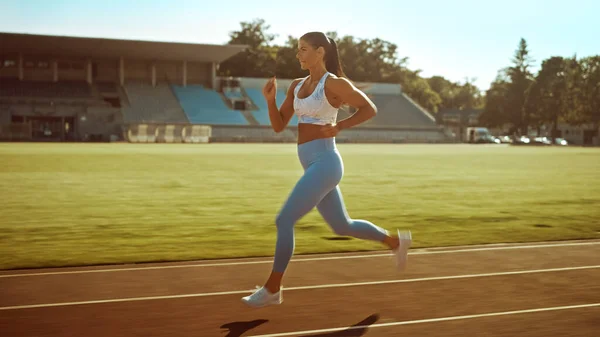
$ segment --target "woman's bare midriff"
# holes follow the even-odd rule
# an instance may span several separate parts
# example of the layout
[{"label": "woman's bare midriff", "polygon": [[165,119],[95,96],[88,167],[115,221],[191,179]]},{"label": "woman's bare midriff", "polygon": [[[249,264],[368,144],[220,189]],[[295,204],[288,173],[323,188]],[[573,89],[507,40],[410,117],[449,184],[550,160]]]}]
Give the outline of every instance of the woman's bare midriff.
[{"label": "woman's bare midriff", "polygon": [[329,136],[324,135],[320,129],[324,126],[320,125],[303,123],[298,123],[298,139],[297,143],[300,144],[308,142],[317,139],[325,138],[329,138]]}]

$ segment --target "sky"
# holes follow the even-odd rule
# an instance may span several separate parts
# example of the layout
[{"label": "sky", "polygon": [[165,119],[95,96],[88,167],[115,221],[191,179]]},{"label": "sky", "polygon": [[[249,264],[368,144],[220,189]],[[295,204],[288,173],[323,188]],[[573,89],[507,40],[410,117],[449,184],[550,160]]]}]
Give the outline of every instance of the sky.
[{"label": "sky", "polygon": [[594,0],[505,0],[501,1],[467,0],[431,0],[427,1],[379,0],[357,2],[333,0],[299,0],[295,1],[233,0],[222,1],[154,0],[102,1],[86,0],[0,0],[0,32],[147,40],[154,41],[223,44],[229,41],[229,33],[240,28],[240,22],[262,18],[270,27],[269,32],[278,36],[274,43],[283,44],[288,35],[298,37],[309,31],[336,31],[340,36],[349,35],[366,39],[378,38],[397,44],[399,58],[408,57],[408,68],[421,70],[422,77],[438,75],[463,83],[468,77],[482,90],[486,90],[501,68],[508,66],[521,38],[526,38],[534,65],[533,71],[538,70],[542,60],[551,56],[580,57],[600,54],[600,1]]}]

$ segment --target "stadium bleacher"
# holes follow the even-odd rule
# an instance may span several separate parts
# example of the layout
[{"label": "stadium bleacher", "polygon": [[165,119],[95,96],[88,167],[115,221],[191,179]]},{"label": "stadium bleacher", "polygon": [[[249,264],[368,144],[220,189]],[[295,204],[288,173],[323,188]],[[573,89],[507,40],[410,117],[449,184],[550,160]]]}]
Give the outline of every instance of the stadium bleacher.
[{"label": "stadium bleacher", "polygon": [[[0,124],[4,129],[19,128],[18,124],[41,123],[50,120],[56,124],[72,120],[74,139],[128,139],[124,135],[130,135],[138,141],[168,141],[179,142],[189,137],[183,134],[187,127],[207,125],[203,140],[211,134],[211,141],[229,139],[243,141],[295,141],[298,119],[293,115],[285,132],[277,133],[272,131],[267,105],[261,91],[269,78],[219,76],[218,65],[246,48],[242,45],[212,45],[102,39],[102,48],[97,48],[99,39],[8,33],[0,33],[4,61],[0,71]],[[374,118],[343,133],[348,141],[439,141],[445,136],[433,117],[404,94],[400,85],[391,83],[356,83],[377,105],[378,113]],[[293,79],[278,78],[277,105],[282,104]],[[339,108],[337,121],[350,117],[352,109]],[[57,50],[68,51],[64,56],[50,57]],[[29,132],[29,139],[39,139],[34,132]],[[36,50],[22,47],[29,45],[39,46]],[[240,104],[238,100],[245,100],[248,104]]]},{"label": "stadium bleacher", "polygon": [[[436,127],[435,119],[422,109],[395,86],[387,84],[372,84],[370,95],[378,108],[378,114],[371,120],[364,124],[358,126],[358,128],[379,127]],[[270,125],[267,105],[261,91],[261,87],[267,79],[241,79],[243,89],[247,95],[259,109],[251,111],[254,118],[258,121],[260,125]],[[276,100],[278,105],[283,104],[288,87],[292,80],[280,80],[280,88],[278,88]],[[338,121],[347,118],[352,114],[348,112],[348,107],[342,107],[338,113]],[[293,116],[288,126],[297,126],[298,120],[296,116]]]},{"label": "stadium bleacher", "polygon": [[[90,85],[83,81],[38,82],[3,79],[0,83],[0,96],[17,97],[78,99],[82,98],[95,99],[100,93],[121,95],[120,99],[125,101],[120,110],[126,124],[148,123],[202,124],[224,129],[214,129],[212,137],[232,140],[273,141],[284,140],[293,142],[295,131],[290,129],[284,134],[276,134],[269,128],[270,124],[267,105],[260,88],[256,83],[248,87],[226,88],[220,93],[206,86],[197,84],[177,85],[160,82],[154,86],[149,82],[141,80],[129,80],[122,87],[113,82],[100,82]],[[348,132],[340,140],[346,138],[350,141],[402,141],[406,140],[421,141],[442,141],[441,137],[435,129],[436,121],[403,93],[369,93],[378,108],[378,114],[372,119]],[[252,101],[253,105],[251,109],[244,111],[235,110],[225,101],[228,99],[247,99]],[[417,131],[369,130],[374,128],[414,127],[432,130]],[[282,85],[276,96],[277,105],[282,105],[288,88]],[[347,118],[352,114],[345,107],[338,112],[338,121]],[[138,136],[138,141],[153,139],[156,126],[148,126],[148,139]],[[295,114],[287,125],[293,128],[299,124]]]},{"label": "stadium bleacher", "polygon": [[191,85],[185,86],[172,85],[173,90],[191,124],[226,125],[249,125],[248,121],[240,111],[230,109],[223,101],[219,93],[211,89],[207,89],[202,85]]},{"label": "stadium bleacher", "polygon": [[95,84],[99,91],[105,93],[116,93],[118,92],[117,88],[117,84],[113,82],[96,82]]},{"label": "stadium bleacher", "polygon": [[241,99],[245,98],[244,97],[239,88],[231,88],[233,89],[226,88],[223,92],[226,97],[231,100]]},{"label": "stadium bleacher", "polygon": [[378,108],[378,114],[371,120],[364,124],[364,126],[372,125],[375,126],[408,126],[431,127],[436,125],[435,119],[429,116],[426,112],[421,109],[403,94],[397,95],[372,95],[372,100]]},{"label": "stadium bleacher", "polygon": [[129,121],[152,122],[187,123],[188,120],[178,100],[167,83],[159,82],[155,86],[145,81],[139,81],[133,80],[127,82],[124,87],[126,93],[129,99],[130,107],[123,110],[125,119]]}]

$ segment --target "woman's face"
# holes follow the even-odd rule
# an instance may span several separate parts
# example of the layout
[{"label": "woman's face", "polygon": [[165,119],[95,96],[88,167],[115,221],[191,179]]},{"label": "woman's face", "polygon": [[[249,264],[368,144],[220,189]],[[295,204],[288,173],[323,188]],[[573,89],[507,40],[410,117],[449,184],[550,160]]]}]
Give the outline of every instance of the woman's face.
[{"label": "woman's face", "polygon": [[323,62],[324,51],[322,47],[316,48],[312,45],[306,41],[300,39],[298,42],[298,51],[296,56],[300,63],[301,68],[304,70],[312,68],[316,66],[319,62]]}]

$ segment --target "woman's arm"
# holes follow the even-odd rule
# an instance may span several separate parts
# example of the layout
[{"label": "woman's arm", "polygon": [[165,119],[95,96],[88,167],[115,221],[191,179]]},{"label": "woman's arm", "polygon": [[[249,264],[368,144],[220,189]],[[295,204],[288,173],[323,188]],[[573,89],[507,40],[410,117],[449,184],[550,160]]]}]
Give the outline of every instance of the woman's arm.
[{"label": "woman's arm", "polygon": [[377,113],[377,108],[373,102],[368,98],[364,92],[357,88],[348,80],[344,78],[330,78],[327,84],[327,88],[341,101],[357,109],[357,111],[349,117],[340,121],[335,125],[339,132],[340,130],[351,128],[364,122],[374,117]]},{"label": "woman's arm", "polygon": [[293,103],[294,99],[294,89],[300,80],[298,79],[294,80],[288,89],[286,97],[280,108],[277,107],[276,98],[277,85],[275,77],[268,81],[263,90],[263,94],[267,101],[271,126],[276,133],[282,132],[292,118],[294,111]]}]

